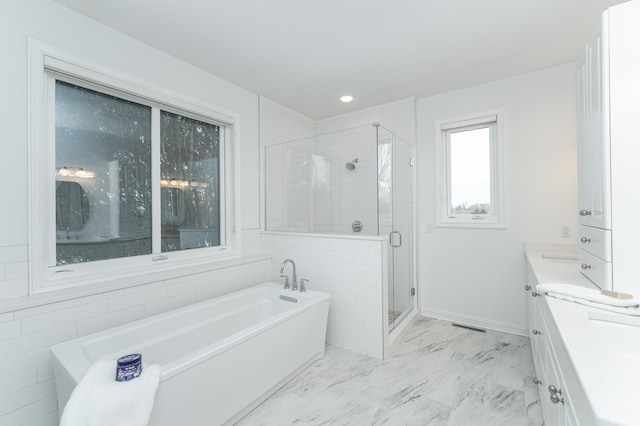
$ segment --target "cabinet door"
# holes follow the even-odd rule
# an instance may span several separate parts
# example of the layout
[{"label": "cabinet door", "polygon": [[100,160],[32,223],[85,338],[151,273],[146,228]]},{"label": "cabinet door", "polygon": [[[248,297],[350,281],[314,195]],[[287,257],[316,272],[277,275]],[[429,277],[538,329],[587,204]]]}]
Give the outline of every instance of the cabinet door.
[{"label": "cabinet door", "polygon": [[586,46],[584,94],[586,122],[583,129],[582,156],[587,157],[579,160],[587,165],[586,176],[579,183],[588,185],[585,190],[589,192],[585,205],[580,205],[581,215],[581,224],[606,229],[611,229],[610,212],[610,155],[609,120],[609,99],[607,66],[608,62],[608,15],[605,13],[599,26]]},{"label": "cabinet door", "polygon": [[[545,420],[545,426],[564,426],[565,420],[564,400],[562,394],[564,391],[560,373],[558,367],[558,365],[552,345],[548,343],[547,348],[547,355],[546,353],[548,383],[543,392],[541,392],[541,398],[545,398],[548,408],[548,416]],[[554,395],[561,401],[553,400],[554,393],[550,390],[552,385],[558,391]]]},{"label": "cabinet door", "polygon": [[580,224],[585,225],[589,224],[589,217],[586,213],[590,211],[592,203],[591,200],[589,164],[589,133],[586,127],[589,120],[588,116],[587,97],[587,65],[585,56],[585,60],[579,63],[577,71],[577,84],[576,88],[577,98],[577,138],[578,142],[577,146],[578,162],[578,204],[580,211]]}]

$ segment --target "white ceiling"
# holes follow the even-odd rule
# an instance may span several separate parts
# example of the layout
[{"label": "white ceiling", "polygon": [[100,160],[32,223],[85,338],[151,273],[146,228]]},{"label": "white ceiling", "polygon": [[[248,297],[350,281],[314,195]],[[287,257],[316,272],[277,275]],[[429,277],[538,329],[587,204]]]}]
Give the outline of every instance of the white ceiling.
[{"label": "white ceiling", "polygon": [[[570,62],[577,59],[601,12],[621,0],[264,0],[54,0],[59,3],[183,60],[314,119],[320,119],[412,96],[428,96]],[[338,96],[349,93],[356,98],[351,104],[339,103]]]}]

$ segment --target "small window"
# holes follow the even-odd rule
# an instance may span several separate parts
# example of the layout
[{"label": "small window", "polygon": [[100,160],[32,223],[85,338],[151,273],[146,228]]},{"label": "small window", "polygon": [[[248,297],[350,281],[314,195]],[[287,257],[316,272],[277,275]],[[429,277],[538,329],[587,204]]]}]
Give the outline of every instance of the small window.
[{"label": "small window", "polygon": [[440,195],[439,226],[488,227],[501,227],[501,203],[499,163],[499,137],[498,114],[438,123],[440,160]]}]

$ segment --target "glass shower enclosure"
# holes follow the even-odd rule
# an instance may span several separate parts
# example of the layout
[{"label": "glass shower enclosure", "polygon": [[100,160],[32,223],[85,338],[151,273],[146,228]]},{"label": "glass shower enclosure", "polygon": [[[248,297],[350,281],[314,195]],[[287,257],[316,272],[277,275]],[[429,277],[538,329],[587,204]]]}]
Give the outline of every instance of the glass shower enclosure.
[{"label": "glass shower enclosure", "polygon": [[389,329],[393,330],[412,309],[414,297],[414,267],[413,263],[414,159],[413,147],[388,129],[377,123],[371,126],[364,126],[268,146],[264,151],[265,193],[266,200],[265,229],[271,231],[351,235],[388,236],[388,307]]}]

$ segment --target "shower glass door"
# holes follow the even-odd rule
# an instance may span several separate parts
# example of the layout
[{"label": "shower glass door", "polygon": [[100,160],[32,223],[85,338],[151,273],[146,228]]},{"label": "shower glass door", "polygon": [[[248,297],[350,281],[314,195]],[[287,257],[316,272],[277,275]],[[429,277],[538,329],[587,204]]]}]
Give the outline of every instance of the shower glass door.
[{"label": "shower glass door", "polygon": [[409,312],[413,305],[412,287],[413,283],[413,150],[410,145],[383,127],[378,127],[379,202],[379,235],[389,235],[388,294],[389,329],[393,330]]},{"label": "shower glass door", "polygon": [[394,328],[406,316],[413,306],[413,206],[413,151],[411,146],[397,136],[393,134],[392,155],[392,212],[393,232],[391,242],[392,247],[390,260],[393,264],[393,309],[394,315],[390,317],[390,329]]}]

